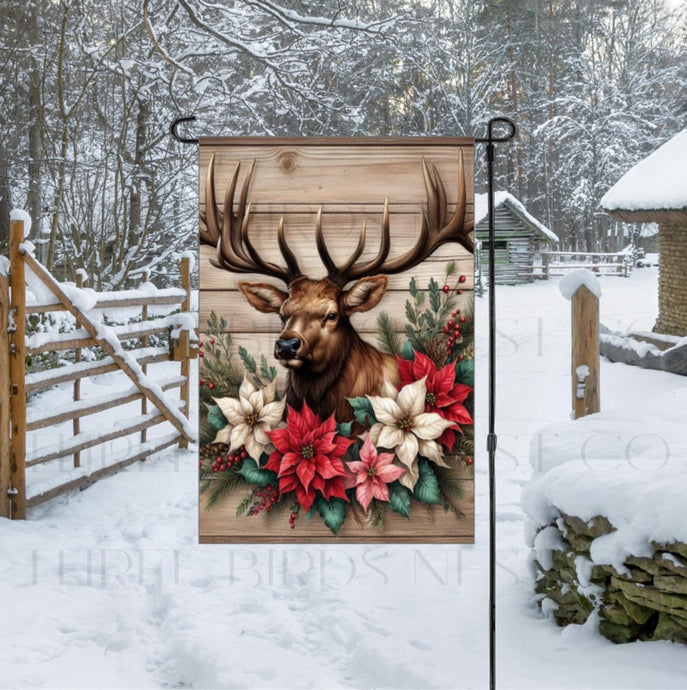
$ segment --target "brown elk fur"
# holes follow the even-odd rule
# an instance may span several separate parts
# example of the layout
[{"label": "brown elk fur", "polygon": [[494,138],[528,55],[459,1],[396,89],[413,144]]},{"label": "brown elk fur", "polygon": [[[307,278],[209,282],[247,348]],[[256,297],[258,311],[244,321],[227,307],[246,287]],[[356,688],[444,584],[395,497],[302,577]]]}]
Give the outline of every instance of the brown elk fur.
[{"label": "brown elk fur", "polygon": [[290,282],[288,294],[267,283],[239,283],[239,287],[251,305],[261,312],[280,313],[284,326],[279,338],[298,338],[301,342],[296,358],[280,361],[288,369],[286,397],[288,403],[300,410],[303,400],[323,418],[335,413],[337,421],[353,420],[353,411],[346,398],[379,394],[384,378],[397,385],[399,380],[398,369],[395,357],[384,353],[362,340],[350,321],[351,314],[369,310],[378,304],[386,289],[388,278],[382,275],[359,279],[349,290],[342,290],[330,279],[314,280],[302,277]]}]

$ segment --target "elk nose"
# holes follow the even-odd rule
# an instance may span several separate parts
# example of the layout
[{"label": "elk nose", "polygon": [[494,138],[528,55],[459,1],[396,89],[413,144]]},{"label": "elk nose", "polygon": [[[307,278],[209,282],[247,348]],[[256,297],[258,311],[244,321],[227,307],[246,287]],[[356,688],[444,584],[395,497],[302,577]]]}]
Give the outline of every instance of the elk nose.
[{"label": "elk nose", "polygon": [[291,338],[289,339],[278,339],[276,342],[275,354],[278,359],[290,359],[295,357],[301,344],[300,338]]}]

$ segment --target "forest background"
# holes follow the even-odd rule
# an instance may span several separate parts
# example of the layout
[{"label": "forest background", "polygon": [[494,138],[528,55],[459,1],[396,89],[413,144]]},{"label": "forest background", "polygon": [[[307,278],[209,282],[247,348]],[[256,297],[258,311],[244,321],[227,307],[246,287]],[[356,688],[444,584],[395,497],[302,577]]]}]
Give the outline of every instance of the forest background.
[{"label": "forest background", "polygon": [[[520,134],[511,154],[499,164],[498,187],[511,192],[560,237],[560,250],[617,251],[630,242],[631,229],[609,218],[599,207],[599,198],[630,166],[684,126],[687,113],[687,21],[684,2],[662,0],[358,0],[354,2],[246,0],[221,3],[204,0],[5,0],[0,5],[0,254],[6,251],[10,208],[23,207],[32,215],[38,256],[61,279],[74,280],[77,269],[85,268],[95,289],[117,289],[140,282],[143,270],[151,271],[162,286],[178,252],[197,245],[197,152],[170,139],[169,124],[180,115],[198,116],[190,135],[484,135],[488,118],[505,114],[516,121]],[[478,168],[477,191],[485,184]]]}]

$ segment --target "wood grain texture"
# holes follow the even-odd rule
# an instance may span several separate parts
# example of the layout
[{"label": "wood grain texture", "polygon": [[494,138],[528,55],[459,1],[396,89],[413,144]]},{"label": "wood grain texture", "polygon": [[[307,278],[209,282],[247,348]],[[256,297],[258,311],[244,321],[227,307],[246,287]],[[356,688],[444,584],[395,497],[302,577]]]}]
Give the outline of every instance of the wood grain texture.
[{"label": "wood grain texture", "polygon": [[11,221],[10,226],[10,257],[11,273],[10,277],[11,305],[16,330],[10,333],[10,381],[11,385],[10,402],[11,431],[10,454],[10,479],[12,488],[19,492],[11,498],[11,511],[12,519],[26,519],[26,467],[25,462],[26,440],[26,398],[25,375],[25,351],[26,291],[24,262],[20,250],[20,246],[24,239],[24,225],[22,221]]},{"label": "wood grain texture", "polygon": [[217,199],[223,199],[227,184],[237,162],[242,163],[237,188],[241,188],[251,162],[255,159],[255,167],[249,190],[250,203],[285,204],[346,204],[351,202],[381,205],[387,197],[390,203],[422,204],[426,199],[422,173],[422,158],[436,166],[446,190],[447,198],[451,203],[457,198],[458,182],[458,155],[462,149],[468,190],[469,209],[472,213],[474,162],[472,149],[455,146],[421,145],[411,147],[391,144],[359,146],[305,146],[295,142],[284,145],[246,145],[239,148],[200,146],[200,203],[205,204],[205,178],[211,154],[215,153],[215,182]]},{"label": "wood grain texture", "polygon": [[[572,362],[571,367],[572,389],[572,404],[575,419],[600,411],[600,384],[599,380],[600,370],[599,315],[599,299],[583,284],[574,294],[571,301],[572,325]],[[589,374],[584,380],[582,392],[582,397],[578,397],[578,390],[579,378],[576,371],[579,366],[588,366]]]},{"label": "wood grain texture", "polygon": [[[367,239],[361,261],[375,257],[380,243],[382,210],[385,197],[390,201],[391,257],[399,256],[414,245],[419,232],[422,206],[427,202],[422,170],[422,158],[436,166],[446,191],[450,214],[454,211],[458,190],[458,157],[462,146],[468,197],[466,223],[473,222],[473,154],[470,140],[441,138],[370,140],[234,139],[201,139],[200,150],[200,204],[205,205],[205,176],[211,155],[215,153],[215,199],[221,201],[237,162],[241,162],[237,190],[241,188],[251,162],[256,161],[248,192],[251,209],[248,233],[260,256],[275,263],[284,264],[276,243],[278,220],[283,216],[287,240],[304,273],[315,280],[327,275],[315,246],[315,215],[320,205],[323,210],[322,224],[327,247],[336,263],[342,263],[351,255],[363,223],[367,220]],[[405,543],[470,543],[474,541],[474,480],[466,468],[461,518],[438,507],[414,503],[411,521],[388,511],[384,532],[366,523],[363,515],[350,512],[338,536],[334,536],[318,516],[306,523],[303,515],[291,531],[287,515],[273,520],[258,516],[236,518],[236,509],[245,494],[237,490],[207,511],[203,494],[199,506],[200,541],[204,543],[305,542],[334,543],[378,542]],[[278,316],[254,311],[236,287],[239,280],[278,283],[261,275],[232,273],[212,266],[213,247],[200,246],[200,330],[204,330],[211,311],[227,320],[234,347],[244,346],[254,356],[265,355],[269,365],[277,367],[282,384],[285,371],[273,358],[274,338],[282,330]],[[368,312],[353,315],[352,322],[363,339],[377,346],[376,320],[382,310],[396,319],[399,332],[406,326],[405,303],[409,298],[408,285],[413,276],[424,290],[432,277],[442,285],[447,261],[456,260],[459,275],[467,276],[456,305],[464,311],[473,308],[474,256],[456,243],[447,243],[416,268],[389,277],[389,286],[379,305]]]},{"label": "wood grain texture", "polygon": [[[281,329],[281,323],[278,315],[258,312],[249,306],[243,294],[237,290],[220,290],[216,291],[202,291],[200,295],[200,325],[204,326],[213,310],[228,321],[227,331],[232,334],[245,333],[278,333]],[[405,302],[411,297],[407,291],[388,290],[379,305],[366,312],[351,315],[351,322],[359,333],[377,333],[377,317],[383,311],[390,315],[397,323],[399,332],[403,330],[405,322]],[[456,296],[456,306],[464,311],[473,300],[473,291],[466,291],[461,295]]]},{"label": "wood grain texture", "polygon": [[289,527],[288,512],[273,517],[264,515],[236,517],[236,509],[246,494],[240,491],[235,492],[208,510],[205,506],[205,496],[201,494],[199,509],[199,537],[201,543],[258,543],[262,542],[303,543],[307,542],[324,543],[396,542],[401,543],[472,543],[474,539],[474,480],[467,475],[463,482],[465,498],[459,503],[463,518],[441,507],[413,503],[410,520],[387,510],[385,527],[383,531],[366,522],[364,513],[360,511],[353,513],[349,507],[343,526],[337,535],[333,534],[317,515],[308,522],[302,514],[297,520],[295,530]]},{"label": "wood grain texture", "polygon": [[[447,262],[455,261],[458,275],[465,275],[466,281],[460,286],[464,289],[472,289],[474,285],[474,257],[459,245],[447,244],[436,250],[432,256],[421,264],[405,272],[389,276],[389,289],[407,290],[411,278],[415,276],[419,289],[426,289],[431,277],[440,282],[444,279]],[[264,281],[265,277],[258,274],[239,274],[211,265],[210,260],[216,256],[215,250],[208,245],[200,245],[200,289],[205,290],[235,288],[239,280],[254,281]],[[302,268],[309,277],[316,279],[324,277],[327,273],[318,254],[313,255],[314,233],[312,228],[298,232],[288,233],[290,245],[298,257],[304,257]],[[336,232],[331,232],[332,237],[327,244],[334,261],[343,262],[351,251],[351,245],[358,239],[356,234],[351,235],[342,227]],[[266,228],[264,233],[254,233],[256,248],[265,259],[283,265],[283,260],[276,245],[275,227]],[[402,254],[411,244],[393,234],[394,254]],[[368,239],[367,248],[363,253],[361,260],[367,260],[376,255],[378,241]],[[266,279],[281,288],[278,280]],[[455,277],[451,279],[452,286],[456,281]]]},{"label": "wood grain texture", "polygon": [[0,274],[0,336],[3,342],[0,346],[0,517],[8,517],[9,509],[9,497],[7,492],[10,485],[10,368],[9,339],[7,330],[9,323],[10,300],[9,293],[9,281],[7,276]]}]

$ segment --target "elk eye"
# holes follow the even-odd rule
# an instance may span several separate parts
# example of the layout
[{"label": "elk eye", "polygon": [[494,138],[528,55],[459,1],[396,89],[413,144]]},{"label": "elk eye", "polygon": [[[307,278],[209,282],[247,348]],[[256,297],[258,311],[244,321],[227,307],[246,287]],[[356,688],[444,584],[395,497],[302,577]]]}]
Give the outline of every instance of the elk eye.
[{"label": "elk eye", "polygon": [[331,321],[335,321],[337,317],[337,313],[333,312],[332,312],[327,315],[327,320]]}]

